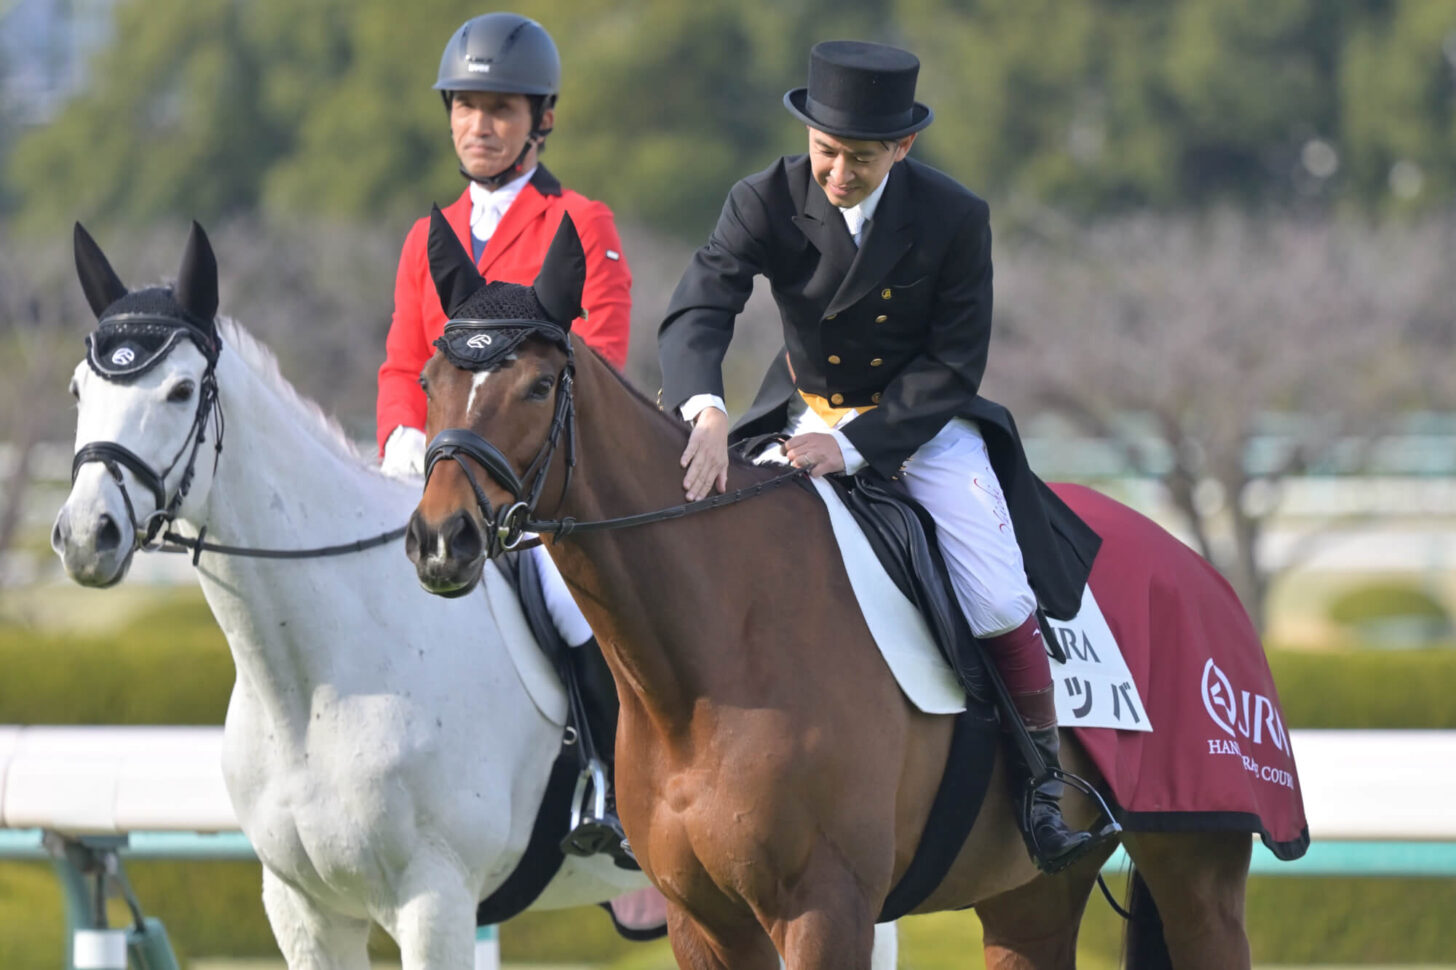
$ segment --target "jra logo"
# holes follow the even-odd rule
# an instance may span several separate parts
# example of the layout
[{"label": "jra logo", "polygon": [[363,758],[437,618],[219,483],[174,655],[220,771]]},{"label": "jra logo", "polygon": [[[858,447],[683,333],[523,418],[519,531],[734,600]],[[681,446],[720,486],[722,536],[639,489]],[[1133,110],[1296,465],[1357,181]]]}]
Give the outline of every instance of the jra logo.
[{"label": "jra logo", "polygon": [[1236,692],[1225,673],[1210,658],[1205,664],[1202,680],[1202,698],[1207,712],[1216,725],[1231,737],[1244,737],[1256,744],[1264,743],[1265,735],[1277,750],[1288,753],[1290,749],[1287,735],[1276,705],[1267,697],[1244,690]]}]

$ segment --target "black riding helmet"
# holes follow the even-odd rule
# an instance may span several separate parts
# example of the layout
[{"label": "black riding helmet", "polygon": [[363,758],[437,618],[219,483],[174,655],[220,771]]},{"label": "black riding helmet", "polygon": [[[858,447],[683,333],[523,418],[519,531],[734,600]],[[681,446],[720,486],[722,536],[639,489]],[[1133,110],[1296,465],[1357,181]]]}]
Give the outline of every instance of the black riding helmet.
[{"label": "black riding helmet", "polygon": [[514,13],[496,12],[475,17],[465,22],[452,36],[443,53],[434,89],[441,92],[448,113],[454,91],[493,91],[524,94],[529,98],[532,112],[532,132],[520,156],[503,171],[484,178],[475,177],[461,169],[465,176],[494,189],[518,175],[522,162],[533,144],[540,145],[551,130],[542,128],[543,113],[555,104],[560,85],[560,59],[554,42],[547,31],[531,19]]}]

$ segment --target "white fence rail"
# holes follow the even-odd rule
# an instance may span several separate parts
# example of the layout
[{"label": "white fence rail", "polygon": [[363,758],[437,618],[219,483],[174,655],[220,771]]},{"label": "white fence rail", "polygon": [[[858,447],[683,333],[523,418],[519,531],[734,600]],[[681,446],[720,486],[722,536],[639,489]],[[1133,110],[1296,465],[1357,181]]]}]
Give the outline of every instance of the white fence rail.
[{"label": "white fence rail", "polygon": [[[220,832],[238,829],[223,783],[220,764],[221,727],[0,727],[0,828],[41,828],[69,835],[147,832]],[[1456,813],[1449,808],[1456,796],[1456,731],[1380,731],[1298,730],[1291,732],[1313,840],[1456,841]]]}]

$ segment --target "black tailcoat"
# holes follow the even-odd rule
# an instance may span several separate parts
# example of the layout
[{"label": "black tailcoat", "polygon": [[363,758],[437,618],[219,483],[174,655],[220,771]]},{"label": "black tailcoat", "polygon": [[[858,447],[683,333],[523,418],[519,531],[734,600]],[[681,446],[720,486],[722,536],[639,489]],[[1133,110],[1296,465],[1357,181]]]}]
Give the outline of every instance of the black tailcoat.
[{"label": "black tailcoat", "polygon": [[675,291],[659,333],[664,405],[675,410],[695,393],[723,394],[721,367],[738,316],[751,293],[755,275],[767,276],[784,325],[786,352],[775,359],[748,413],[734,429],[735,437],[781,431],[787,424],[787,405],[798,388],[829,399],[836,406],[878,405],[842,427],[843,432],[876,471],[893,478],[906,460],[955,416],[978,422],[1006,497],[1034,591],[1049,614],[1062,619],[1074,615],[1100,539],[1031,473],[1009,411],[977,394],[986,364],[992,313],[991,239],[987,204],[946,175],[908,158],[896,164],[858,250],[841,215],[813,180],[807,155],[784,158],[733,186],[709,243],[699,249]]}]

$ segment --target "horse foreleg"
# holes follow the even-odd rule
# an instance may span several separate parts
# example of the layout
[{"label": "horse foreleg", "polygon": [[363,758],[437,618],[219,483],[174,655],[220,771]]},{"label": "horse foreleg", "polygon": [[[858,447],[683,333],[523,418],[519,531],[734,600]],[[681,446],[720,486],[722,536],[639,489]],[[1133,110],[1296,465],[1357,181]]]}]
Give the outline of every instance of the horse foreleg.
[{"label": "horse foreleg", "polygon": [[1126,833],[1123,841],[1136,868],[1141,872],[1161,916],[1168,953],[1176,970],[1250,970],[1251,958],[1244,922],[1245,891],[1253,839],[1246,833]]},{"label": "horse foreleg", "polygon": [[452,866],[440,861],[416,859],[412,864],[399,894],[402,903],[391,913],[381,915],[381,920],[400,948],[402,970],[472,970],[474,963],[474,941],[476,901],[475,893],[466,888],[462,874]]},{"label": "horse foreleg", "polygon": [[668,906],[668,934],[675,959],[682,970],[777,970],[779,965],[777,952],[767,934],[754,922],[745,923],[739,931],[730,933],[712,933],[696,921],[680,906],[670,902]]},{"label": "horse foreleg", "polygon": [[263,899],[265,911],[289,970],[368,970],[367,943],[370,926],[369,920],[347,917],[321,908],[310,898],[286,883],[265,867],[263,871]]},{"label": "horse foreleg", "polygon": [[806,867],[796,877],[794,886],[780,903],[781,917],[764,921],[783,958],[786,970],[870,970],[875,930],[874,918],[876,913],[843,855],[828,840],[821,840],[811,854]]},{"label": "horse foreleg", "polygon": [[983,926],[984,957],[987,970],[1073,970],[1076,964],[1076,946],[1080,922],[1099,869],[1112,850],[1110,846],[1091,854],[1057,876],[1039,875],[1029,883],[979,903],[975,908]]}]

